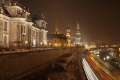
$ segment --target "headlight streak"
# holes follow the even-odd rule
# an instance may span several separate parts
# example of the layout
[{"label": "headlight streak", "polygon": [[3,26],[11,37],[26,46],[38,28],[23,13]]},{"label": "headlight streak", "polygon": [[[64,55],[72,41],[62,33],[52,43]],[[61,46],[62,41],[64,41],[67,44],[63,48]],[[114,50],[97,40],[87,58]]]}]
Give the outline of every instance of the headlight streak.
[{"label": "headlight streak", "polygon": [[98,79],[90,67],[85,58],[82,58],[82,64],[86,75],[88,79],[89,80],[98,80]]}]

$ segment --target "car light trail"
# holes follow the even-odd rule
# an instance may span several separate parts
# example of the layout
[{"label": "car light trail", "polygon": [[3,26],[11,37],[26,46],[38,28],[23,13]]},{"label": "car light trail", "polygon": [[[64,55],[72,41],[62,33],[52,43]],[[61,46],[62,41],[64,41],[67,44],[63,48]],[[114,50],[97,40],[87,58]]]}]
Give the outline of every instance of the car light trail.
[{"label": "car light trail", "polygon": [[90,67],[85,58],[82,58],[82,64],[86,75],[88,79],[89,80],[98,80],[98,79]]}]

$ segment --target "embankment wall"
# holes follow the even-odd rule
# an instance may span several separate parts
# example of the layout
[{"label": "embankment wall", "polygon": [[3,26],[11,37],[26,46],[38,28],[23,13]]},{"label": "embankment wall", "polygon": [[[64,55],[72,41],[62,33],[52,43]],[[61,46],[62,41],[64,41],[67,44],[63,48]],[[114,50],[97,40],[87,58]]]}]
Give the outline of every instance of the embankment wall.
[{"label": "embankment wall", "polygon": [[38,69],[39,69],[39,67],[48,62],[52,60],[56,59],[62,55],[63,55],[70,52],[72,50],[69,48],[65,48],[63,49],[47,50],[36,51],[24,52],[5,54],[1,54],[0,57],[0,80],[14,80],[12,79],[18,76],[22,75],[21,77],[25,76],[30,74]]}]

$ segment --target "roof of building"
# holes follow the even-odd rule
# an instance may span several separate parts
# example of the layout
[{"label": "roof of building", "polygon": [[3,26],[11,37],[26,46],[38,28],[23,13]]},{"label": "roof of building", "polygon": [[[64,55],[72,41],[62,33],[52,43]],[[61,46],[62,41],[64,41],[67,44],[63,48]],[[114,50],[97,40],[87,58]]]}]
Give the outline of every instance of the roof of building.
[{"label": "roof of building", "polygon": [[43,27],[42,26],[42,22],[45,21],[42,17],[40,17],[37,15],[31,15],[31,19],[36,26],[40,28],[45,28]]},{"label": "roof of building", "polygon": [[10,17],[10,15],[6,8],[5,8],[3,3],[1,3],[1,8],[2,6],[3,12],[4,14]]},{"label": "roof of building", "polygon": [[41,16],[35,15],[31,15],[31,19],[34,20],[44,20],[44,18],[43,18],[41,14]]}]

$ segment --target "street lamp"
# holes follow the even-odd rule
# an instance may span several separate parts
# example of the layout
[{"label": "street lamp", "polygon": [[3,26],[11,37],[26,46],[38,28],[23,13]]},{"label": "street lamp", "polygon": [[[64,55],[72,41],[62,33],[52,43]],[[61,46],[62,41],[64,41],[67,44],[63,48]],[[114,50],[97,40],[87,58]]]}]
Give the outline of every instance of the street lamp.
[{"label": "street lamp", "polygon": [[41,43],[41,47],[43,43],[41,41],[40,45]]},{"label": "street lamp", "polygon": [[55,42],[55,46],[58,46],[57,42],[56,44]]},{"label": "street lamp", "polygon": [[25,44],[29,43],[27,42],[29,41],[25,41]]},{"label": "street lamp", "polygon": [[51,43],[49,43],[49,47],[51,47]]},{"label": "street lamp", "polygon": [[28,41],[25,41],[25,47],[27,48]]},{"label": "street lamp", "polygon": [[40,43],[41,49],[43,44],[41,41]]},{"label": "street lamp", "polygon": [[61,44],[58,45],[61,46]]}]

